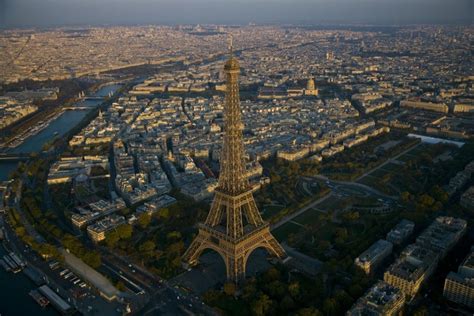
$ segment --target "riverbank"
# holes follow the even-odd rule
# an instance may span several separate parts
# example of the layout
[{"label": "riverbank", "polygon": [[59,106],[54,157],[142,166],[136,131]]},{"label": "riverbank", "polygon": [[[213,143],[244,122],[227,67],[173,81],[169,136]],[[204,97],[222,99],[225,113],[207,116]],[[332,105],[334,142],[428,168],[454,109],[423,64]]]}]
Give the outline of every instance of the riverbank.
[{"label": "riverbank", "polygon": [[[111,94],[114,94],[124,85],[120,84],[104,85],[93,94],[98,97],[101,97],[96,100],[81,100],[77,102],[78,106],[85,105],[82,103],[87,102],[87,109],[63,110],[56,117],[56,115],[42,128],[35,133],[24,137],[23,141],[14,148],[1,149],[9,153],[16,154],[25,154],[42,151],[44,145],[55,139],[64,137],[69,132],[72,130],[86,118],[89,113],[91,113],[105,101],[105,97]],[[8,180],[9,176],[17,167],[19,162],[7,161],[0,161],[0,181]]]},{"label": "riverbank", "polygon": [[30,127],[25,130],[11,139],[6,143],[0,145],[0,147],[7,150],[15,148],[19,146],[24,143],[26,139],[36,135],[46,128],[55,120],[65,112],[62,108],[61,110],[53,113],[49,115],[43,120],[38,122],[38,124]]},{"label": "riverbank", "polygon": [[[0,268],[0,284],[2,285],[2,289],[0,303],[0,315],[29,315],[56,316],[60,314],[52,307],[48,306],[42,309],[29,295],[30,291],[38,287],[22,272],[14,274],[14,273],[5,271],[1,266]],[[0,257],[2,257],[8,252],[2,247],[0,247]]]},{"label": "riverbank", "polygon": [[[28,151],[22,150],[17,150],[17,148],[22,146],[25,142],[34,137],[47,128],[56,120],[68,111],[65,107],[61,107],[33,126],[26,129],[0,146],[4,151],[21,152],[37,151],[37,149]],[[96,99],[89,99],[86,97],[75,102],[73,106],[68,108],[70,110],[78,110],[74,107],[81,109],[78,111],[85,110],[92,110],[104,102],[105,97],[113,95],[122,85],[118,84],[104,85],[96,91],[92,97]],[[56,136],[61,132],[53,130],[53,134],[57,132]]]}]

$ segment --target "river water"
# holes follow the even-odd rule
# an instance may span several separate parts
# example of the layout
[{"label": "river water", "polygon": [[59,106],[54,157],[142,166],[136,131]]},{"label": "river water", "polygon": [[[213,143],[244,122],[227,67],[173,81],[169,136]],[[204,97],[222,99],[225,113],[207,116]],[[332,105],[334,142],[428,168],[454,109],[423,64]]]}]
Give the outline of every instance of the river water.
[{"label": "river water", "polygon": [[25,140],[22,144],[8,152],[13,153],[25,153],[36,152],[41,151],[42,147],[49,141],[56,137],[62,137],[70,129],[81,121],[86,115],[90,111],[86,110],[67,110],[56,119],[53,121],[44,129],[37,134],[31,136]]},{"label": "river water", "polygon": [[[49,124],[50,125],[37,134],[29,137],[19,146],[10,150],[9,153],[24,153],[39,152],[46,143],[56,137],[61,137],[80,122],[90,110],[85,109],[83,110],[67,110],[56,119]],[[12,162],[0,161],[0,182],[8,179],[9,175],[17,166],[18,162]],[[109,93],[115,93],[122,85],[109,85],[103,87],[96,92],[94,96],[103,97],[109,95]],[[80,101],[75,105],[82,107],[89,107],[92,109],[103,103],[101,99],[96,99],[92,100],[88,100]]]},{"label": "river water", "polygon": [[[59,314],[53,307],[49,306],[42,308],[27,294],[33,289],[38,288],[31,280],[22,273],[13,274],[12,272],[7,272],[0,266],[0,316],[27,315],[33,315],[50,316]],[[47,127],[39,133],[28,138],[19,146],[9,151],[15,153],[28,153],[40,151],[44,144],[56,137],[62,136],[82,120],[89,110],[67,110]],[[7,180],[11,172],[16,169],[18,162],[6,162],[0,161],[0,181]],[[96,96],[107,96],[110,92],[114,93],[122,86],[118,85],[110,85],[102,88],[96,92]],[[98,99],[96,100],[87,100],[79,102],[78,106],[82,107],[87,106],[93,108],[100,104],[102,100]],[[0,247],[0,258],[6,253],[2,246]]]},{"label": "river water", "polygon": [[[48,306],[42,309],[29,295],[30,290],[38,288],[23,272],[15,274],[11,272],[7,272],[0,266],[0,315],[4,316],[25,315],[40,315],[44,316],[53,315],[60,315],[52,306]],[[7,253],[0,245],[0,257]]]}]

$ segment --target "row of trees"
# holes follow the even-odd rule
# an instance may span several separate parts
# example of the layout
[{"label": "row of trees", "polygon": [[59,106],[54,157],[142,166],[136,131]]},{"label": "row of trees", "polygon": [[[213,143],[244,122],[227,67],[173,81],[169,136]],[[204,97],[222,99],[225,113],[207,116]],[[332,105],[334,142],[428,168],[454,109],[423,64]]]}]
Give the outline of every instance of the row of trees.
[{"label": "row of trees", "polygon": [[132,236],[133,231],[133,227],[129,224],[123,224],[106,233],[106,237],[105,242],[108,247],[114,248],[120,240],[125,240],[123,241],[129,240]]},{"label": "row of trees", "polygon": [[31,247],[31,249],[37,252],[42,258],[47,259],[55,258],[57,260],[63,260],[63,257],[58,250],[57,247],[50,243],[46,242],[39,243],[31,236],[27,232],[22,222],[19,213],[13,208],[8,209],[8,214],[10,222],[14,229],[17,236],[26,244]]},{"label": "row of trees", "polygon": [[[59,254],[58,247],[61,245],[80,258],[86,263],[94,268],[98,268],[101,264],[101,255],[96,251],[92,251],[84,246],[81,241],[61,228],[58,217],[58,213],[48,209],[45,199],[47,195],[44,191],[47,175],[48,161],[44,159],[35,159],[25,166],[24,172],[27,177],[24,182],[22,192],[21,207],[29,222],[48,242],[42,243],[38,243],[32,237],[25,234],[26,242],[28,244],[45,258],[54,257],[60,259],[63,257]],[[61,195],[61,200],[54,203],[60,205],[62,201],[67,199]],[[21,237],[23,232],[21,230],[16,233]],[[70,185],[66,189],[70,192]],[[64,191],[59,189],[60,193]]]},{"label": "row of trees", "polygon": [[329,274],[326,270],[322,277],[311,280],[297,273],[291,272],[282,266],[276,266],[257,276],[246,281],[238,293],[234,283],[227,283],[223,285],[223,291],[211,290],[205,293],[203,297],[206,303],[216,307],[231,315],[254,315],[258,316],[269,315],[295,315],[302,316],[339,315],[346,311],[363,292],[363,288],[371,282],[362,273],[354,273],[352,280],[344,284],[340,282],[343,278],[334,273]]},{"label": "row of trees", "polygon": [[69,234],[65,234],[62,241],[63,246],[73,254],[81,259],[90,266],[95,269],[99,268],[101,265],[101,254],[97,251],[92,251],[84,246],[80,240],[73,236]]},{"label": "row of trees", "polygon": [[148,213],[142,213],[133,226],[128,224],[122,225],[107,233],[105,243],[108,247],[112,248],[117,252],[130,257],[141,263],[153,272],[163,277],[170,277],[182,271],[181,262],[181,257],[186,248],[185,243],[190,242],[194,236],[195,232],[194,226],[198,221],[202,221],[206,215],[208,210],[208,205],[205,203],[197,203],[176,191],[170,192],[179,202],[161,209],[151,215]]},{"label": "row of trees", "polygon": [[[321,172],[336,180],[353,180],[366,171],[372,169],[384,161],[420,141],[419,140],[406,137],[404,133],[395,132],[391,132],[370,139],[369,141],[347,149],[324,162],[321,166]],[[381,145],[394,140],[401,140],[401,142],[388,150],[376,149]]]}]

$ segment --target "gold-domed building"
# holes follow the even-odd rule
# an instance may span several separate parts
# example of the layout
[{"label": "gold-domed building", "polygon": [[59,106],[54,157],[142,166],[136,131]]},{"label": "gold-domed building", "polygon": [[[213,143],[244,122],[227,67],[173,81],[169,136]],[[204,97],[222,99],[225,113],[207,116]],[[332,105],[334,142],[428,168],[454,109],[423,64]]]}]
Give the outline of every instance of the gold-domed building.
[{"label": "gold-domed building", "polygon": [[319,92],[317,88],[316,90],[314,79],[312,78],[311,78],[307,81],[307,85],[305,90],[304,93],[307,96],[317,96]]}]

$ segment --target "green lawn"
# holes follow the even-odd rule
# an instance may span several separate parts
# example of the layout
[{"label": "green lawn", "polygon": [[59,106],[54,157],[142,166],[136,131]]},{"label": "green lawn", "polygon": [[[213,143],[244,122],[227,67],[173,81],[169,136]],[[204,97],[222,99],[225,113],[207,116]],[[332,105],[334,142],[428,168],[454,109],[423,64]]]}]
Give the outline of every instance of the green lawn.
[{"label": "green lawn", "polygon": [[288,236],[302,230],[303,229],[300,225],[295,224],[290,221],[276,229],[272,231],[272,233],[278,241],[282,242],[287,240]]},{"label": "green lawn", "polygon": [[387,174],[391,172],[382,168],[379,168],[381,169],[376,170],[369,174],[371,175],[368,176],[375,178],[381,178]]},{"label": "green lawn", "polygon": [[417,157],[415,156],[410,152],[407,153],[403,155],[398,158],[397,159],[397,160],[405,162],[407,162],[414,159],[415,158]]},{"label": "green lawn", "polygon": [[388,163],[379,169],[379,170],[383,170],[387,172],[396,172],[400,171],[403,167],[403,165],[400,165],[395,163],[389,162],[391,163]]},{"label": "green lawn", "polygon": [[284,209],[284,206],[274,205],[264,205],[261,209],[261,214],[264,219],[268,219],[277,214],[283,209]]},{"label": "green lawn", "polygon": [[317,221],[318,217],[322,214],[324,214],[322,212],[317,210],[314,208],[308,210],[302,214],[293,219],[293,221],[299,223],[303,225],[310,224],[311,224]]},{"label": "green lawn", "polygon": [[332,196],[322,202],[317,205],[316,207],[321,210],[328,211],[328,212],[336,210],[345,206],[345,200],[340,200],[342,199]]}]

